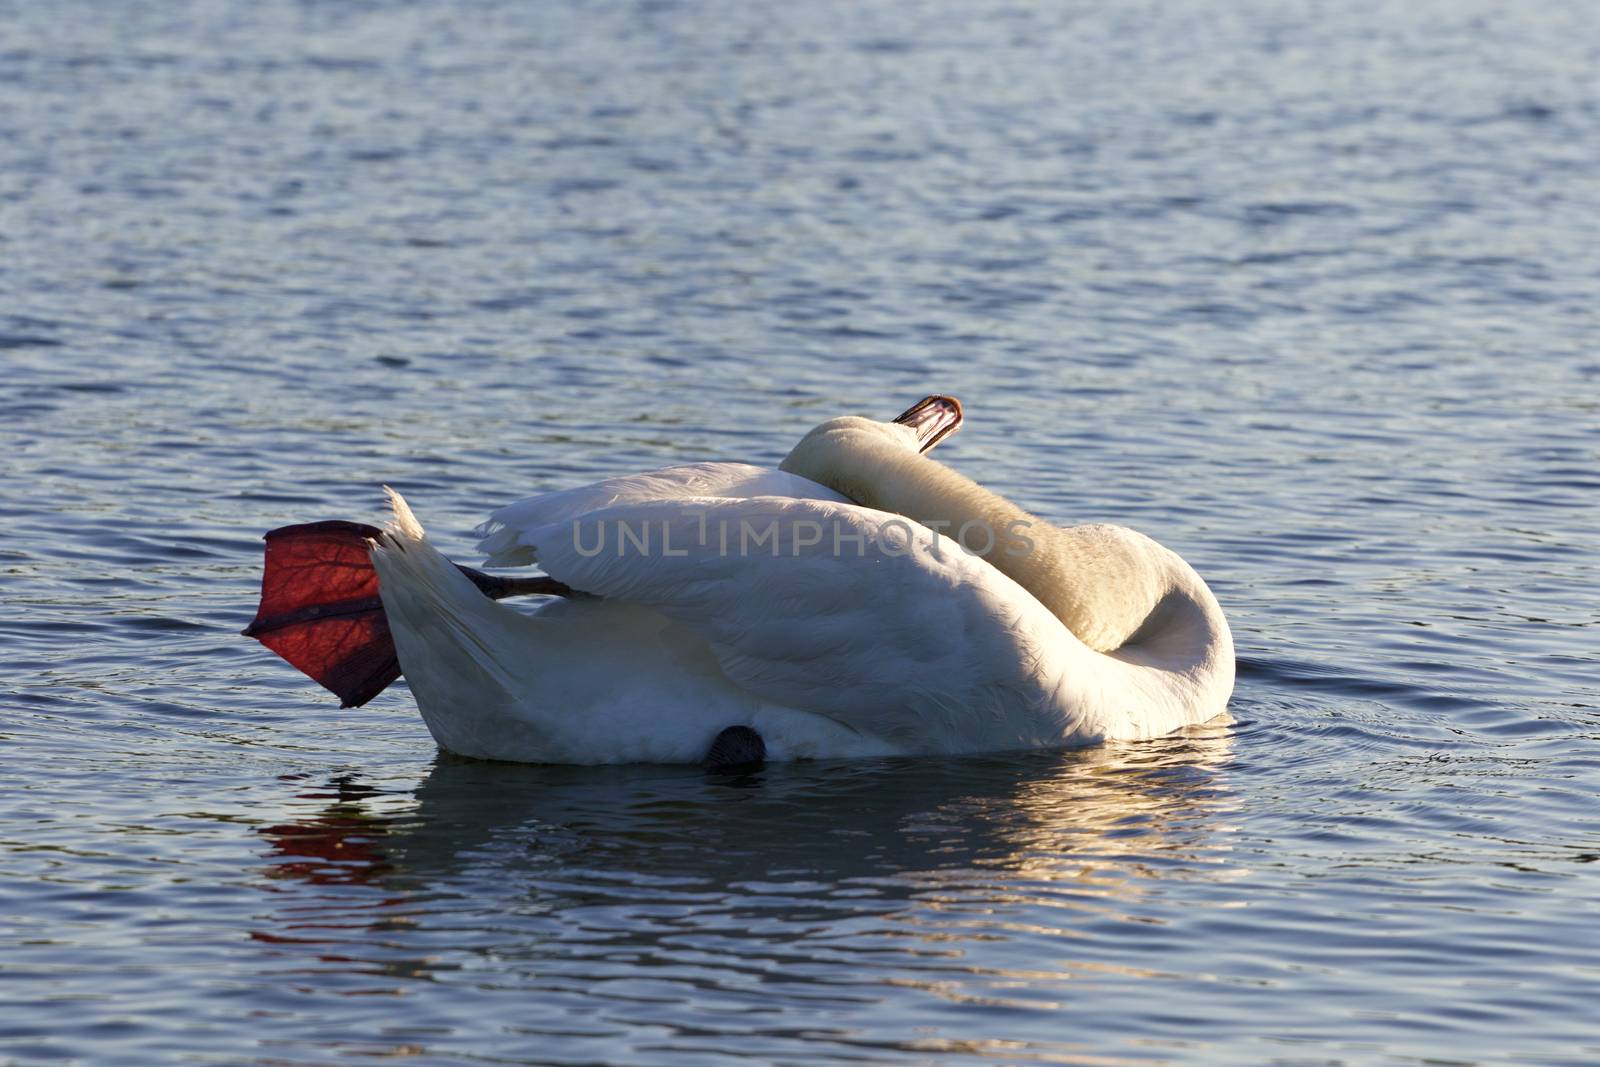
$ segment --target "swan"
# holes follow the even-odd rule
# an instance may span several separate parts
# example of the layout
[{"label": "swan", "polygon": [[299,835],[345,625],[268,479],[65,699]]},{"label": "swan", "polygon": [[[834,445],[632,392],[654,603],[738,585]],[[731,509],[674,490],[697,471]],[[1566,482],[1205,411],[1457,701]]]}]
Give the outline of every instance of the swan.
[{"label": "swan", "polygon": [[[963,423],[961,403],[936,394],[887,423],[855,416],[830,419],[808,432],[775,470],[728,462],[681,465],[531,497],[497,510],[479,530],[489,567],[540,567],[543,576],[508,578],[453,565],[432,546],[404,498],[387,488],[394,516],[383,530],[344,521],[288,527],[268,534],[261,608],[246,631],[352,704],[364,703],[403,671],[425,724],[441,749],[468,757],[541,763],[703,763],[720,766],[803,759],[950,754],[1078,747],[1164,735],[1225,713],[1236,667],[1228,623],[1207,585],[1181,557],[1138,532],[1108,524],[1056,527],[926,454]],[[526,612],[500,602],[515,594],[540,598]]]}]

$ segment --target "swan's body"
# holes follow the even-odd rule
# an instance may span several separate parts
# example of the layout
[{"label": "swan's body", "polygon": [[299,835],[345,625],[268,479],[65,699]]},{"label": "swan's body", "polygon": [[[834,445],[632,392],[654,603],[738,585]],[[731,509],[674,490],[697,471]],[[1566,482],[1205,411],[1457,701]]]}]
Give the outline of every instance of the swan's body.
[{"label": "swan's body", "polygon": [[[533,565],[588,597],[545,600],[526,613],[496,602],[432,548],[404,502],[394,497],[395,519],[371,554],[399,661],[427,726],[441,747],[468,756],[535,762],[699,762],[718,733],[733,725],[756,729],[771,760],[992,751],[1075,746],[1160,735],[1222,714],[1233,686],[1234,660],[1227,623],[1206,585],[1179,557],[1142,535],[1109,525],[1056,529],[918,452],[916,435],[903,426],[845,418],[813,430],[777,472],[729,462],[677,467],[531,498],[498,511],[484,529],[490,566]],[[965,524],[995,531],[989,551],[975,556],[951,539]],[[962,542],[981,552],[985,539],[969,531]]]}]

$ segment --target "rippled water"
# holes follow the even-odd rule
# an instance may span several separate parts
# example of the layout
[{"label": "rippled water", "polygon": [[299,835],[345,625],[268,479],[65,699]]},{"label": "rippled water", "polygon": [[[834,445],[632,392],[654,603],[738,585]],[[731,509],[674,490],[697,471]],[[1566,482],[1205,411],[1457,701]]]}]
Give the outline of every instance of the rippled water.
[{"label": "rippled water", "polygon": [[[0,1059],[303,1064],[395,1055],[439,1063],[996,1062],[1279,1064],[1590,1063],[1600,1059],[1600,819],[1600,572],[1600,8],[1547,2],[729,3],[83,3],[0,4],[0,692]],[[887,416],[935,389],[963,397],[971,422],[940,457],[1054,519],[1124,521],[1178,549],[1209,578],[1232,618],[1242,661],[1233,722],[1152,744],[1031,758],[786,766],[732,780],[674,768],[563,770],[439,758],[403,688],[350,713],[236,631],[253,612],[261,530],[295,521],[380,514],[379,482],[402,487],[446,550],[470,562],[470,528],[495,504],[544,488],[690,458],[777,459],[810,424],[844,410]]]}]

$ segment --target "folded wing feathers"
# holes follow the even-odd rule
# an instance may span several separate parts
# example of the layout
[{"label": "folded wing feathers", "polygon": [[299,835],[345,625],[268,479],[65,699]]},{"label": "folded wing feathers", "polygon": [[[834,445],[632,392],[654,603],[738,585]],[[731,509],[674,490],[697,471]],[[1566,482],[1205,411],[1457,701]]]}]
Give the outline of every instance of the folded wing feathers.
[{"label": "folded wing feathers", "polygon": [[[639,602],[693,627],[709,640],[726,675],[741,686],[776,702],[809,709],[885,736],[926,731],[928,717],[969,722],[1000,688],[1038,689],[1039,680],[1015,676],[1008,666],[1020,662],[1011,645],[1024,638],[1004,632],[995,621],[1011,622],[1013,611],[979,586],[974,570],[988,571],[981,585],[1012,584],[979,560],[964,555],[955,543],[923,530],[909,555],[885,555],[884,537],[897,541],[904,522],[892,536],[884,528],[894,517],[850,504],[781,497],[732,500],[711,498],[647,502],[604,509],[582,517],[586,524],[626,523],[655,531],[657,552],[617,551],[613,541],[591,556],[577,550],[568,523],[548,525],[525,531],[544,568],[559,580],[603,597]],[[702,516],[713,532],[721,521],[750,523],[760,530],[777,521],[777,542],[743,554],[735,541],[724,553],[714,532],[700,544]],[[818,544],[805,545],[793,535],[801,522],[819,523],[828,532]],[[864,554],[857,555],[852,541],[837,555],[830,538],[835,523],[843,535],[864,538]],[[680,556],[659,552],[663,525]]]},{"label": "folded wing feathers", "polygon": [[607,508],[651,502],[685,501],[704,498],[731,499],[761,496],[799,497],[840,501],[844,498],[826,488],[789,473],[742,463],[717,462],[681,465],[643,473],[610,478],[585,486],[540,494],[503,507],[476,529],[487,566],[528,566],[538,563],[537,549],[531,535],[536,528],[579,520]]}]

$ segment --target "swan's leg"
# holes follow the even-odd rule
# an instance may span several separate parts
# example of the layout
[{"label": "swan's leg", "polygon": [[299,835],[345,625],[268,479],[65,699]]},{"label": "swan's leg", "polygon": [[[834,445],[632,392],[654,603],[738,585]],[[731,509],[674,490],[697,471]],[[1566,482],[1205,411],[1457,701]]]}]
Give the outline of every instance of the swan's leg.
[{"label": "swan's leg", "polygon": [[722,771],[752,769],[764,763],[766,756],[766,747],[763,739],[757,731],[747,726],[732,726],[721,731],[714,740],[703,762],[707,770]]},{"label": "swan's leg", "polygon": [[[378,577],[369,557],[370,542],[381,535],[379,528],[351,522],[329,521],[278,528],[265,535],[266,549],[261,598],[256,617],[242,633],[255,638],[340,698],[344,707],[360,706],[373,698],[401,674],[397,654],[379,594]],[[520,595],[575,595],[567,586],[548,577],[515,578],[490,575],[457,565],[487,596],[496,599]]]}]

